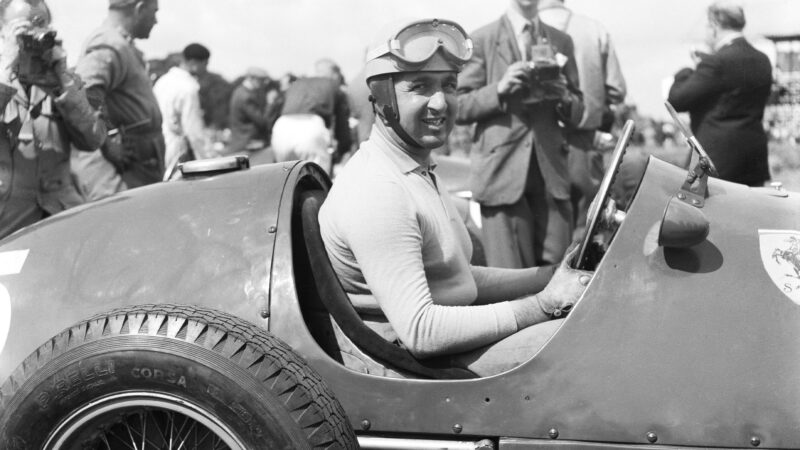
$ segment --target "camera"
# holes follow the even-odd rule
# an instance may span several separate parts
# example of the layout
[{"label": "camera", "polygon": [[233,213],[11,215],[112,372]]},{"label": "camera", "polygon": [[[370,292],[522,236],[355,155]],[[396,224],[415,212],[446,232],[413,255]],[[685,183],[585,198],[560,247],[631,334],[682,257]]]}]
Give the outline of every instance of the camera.
[{"label": "camera", "polygon": [[15,70],[18,78],[23,84],[34,85],[45,87],[56,87],[60,85],[59,79],[52,69],[52,62],[48,59],[44,59],[44,54],[60,43],[54,30],[41,30],[22,33],[17,36],[17,40],[19,47],[19,56]]},{"label": "camera", "polygon": [[548,83],[554,81],[558,80],[561,75],[561,68],[555,56],[553,48],[550,45],[542,44],[531,46],[531,59],[528,63],[529,65],[528,80],[528,90],[529,94],[524,103],[536,103],[546,100],[556,100],[560,99],[560,93],[548,89]]}]

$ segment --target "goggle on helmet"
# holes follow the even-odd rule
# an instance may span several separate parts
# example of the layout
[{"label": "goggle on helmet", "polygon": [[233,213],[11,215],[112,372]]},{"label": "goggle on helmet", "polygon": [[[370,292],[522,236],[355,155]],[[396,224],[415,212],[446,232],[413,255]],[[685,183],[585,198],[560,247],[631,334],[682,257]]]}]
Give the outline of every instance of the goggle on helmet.
[{"label": "goggle on helmet", "polygon": [[[463,28],[455,22],[443,19],[423,19],[406,25],[387,41],[381,43],[367,52],[366,79],[379,75],[404,72],[427,71],[459,71],[464,64],[470,60],[473,50],[473,43]],[[442,57],[436,59],[437,54]]]},{"label": "goggle on helmet", "polygon": [[[462,66],[470,60],[473,50],[473,43],[463,28],[455,22],[441,19],[427,19],[412,22],[401,28],[394,36],[371,49],[367,54],[365,76],[370,88],[370,100],[374,105],[375,110],[398,135],[402,140],[413,147],[421,147],[400,125],[397,100],[391,75],[406,72],[442,72],[449,71],[460,72]],[[389,76],[371,80],[381,75]]]}]

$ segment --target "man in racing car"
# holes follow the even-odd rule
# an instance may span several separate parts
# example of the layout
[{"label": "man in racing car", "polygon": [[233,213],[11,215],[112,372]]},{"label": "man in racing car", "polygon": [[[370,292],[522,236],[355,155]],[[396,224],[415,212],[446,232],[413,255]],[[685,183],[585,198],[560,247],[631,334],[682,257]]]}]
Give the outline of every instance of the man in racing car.
[{"label": "man in racing car", "polygon": [[470,266],[472,248],[468,233],[436,172],[431,150],[444,145],[453,126],[456,112],[457,74],[471,56],[472,43],[461,26],[448,20],[428,19],[406,24],[368,52],[366,77],[377,116],[372,133],[341,172],[322,207],[319,215],[322,237],[333,266],[352,302],[366,323],[390,341],[396,341],[418,358],[445,357],[451,365],[465,367],[482,376],[504,371],[532,357],[556,330],[563,320],[556,320],[580,298],[591,275],[568,267],[570,253],[560,266],[508,269]]}]

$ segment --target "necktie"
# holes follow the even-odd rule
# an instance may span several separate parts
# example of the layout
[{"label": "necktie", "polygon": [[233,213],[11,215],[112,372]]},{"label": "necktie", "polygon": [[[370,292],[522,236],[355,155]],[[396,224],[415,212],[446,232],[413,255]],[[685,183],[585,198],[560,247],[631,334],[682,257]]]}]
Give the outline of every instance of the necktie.
[{"label": "necktie", "polygon": [[531,49],[535,41],[534,35],[535,29],[532,23],[529,22],[525,24],[523,29],[522,38],[523,48],[519,50],[521,50],[522,55],[526,61],[530,61],[532,56],[531,53]]}]

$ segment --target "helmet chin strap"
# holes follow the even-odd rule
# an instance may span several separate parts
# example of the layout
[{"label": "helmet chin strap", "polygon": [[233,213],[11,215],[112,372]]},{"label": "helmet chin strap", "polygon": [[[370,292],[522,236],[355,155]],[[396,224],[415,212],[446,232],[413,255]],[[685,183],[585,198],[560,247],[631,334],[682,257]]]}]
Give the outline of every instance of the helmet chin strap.
[{"label": "helmet chin strap", "polygon": [[413,148],[422,148],[422,146],[407,133],[402,127],[399,122],[399,115],[393,81],[391,77],[386,77],[385,79],[377,80],[372,85],[370,100],[379,115],[385,122],[405,143]]}]

